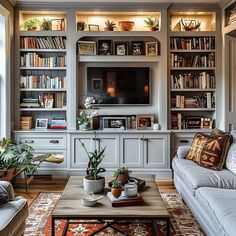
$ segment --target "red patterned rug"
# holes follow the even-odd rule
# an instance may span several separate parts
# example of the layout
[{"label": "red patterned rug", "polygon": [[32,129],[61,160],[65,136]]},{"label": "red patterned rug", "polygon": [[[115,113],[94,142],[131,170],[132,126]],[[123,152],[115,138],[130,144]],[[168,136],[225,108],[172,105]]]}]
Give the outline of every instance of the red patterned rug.
[{"label": "red patterned rug", "polygon": [[[51,219],[50,215],[53,208],[55,204],[60,197],[61,193],[40,193],[39,195],[32,204],[29,209],[29,215],[27,221],[27,225],[25,233],[25,236],[51,236]],[[161,193],[162,197],[171,215],[171,236],[181,236],[186,235],[197,236],[204,235],[204,234],[197,222],[195,220],[187,206],[182,201],[178,194],[174,193]],[[125,232],[130,236],[153,236],[151,224],[136,222],[135,221],[129,224],[117,225],[113,225],[117,228]],[[73,221],[70,225],[66,234],[66,236],[87,236],[94,232],[103,226],[102,224],[82,224],[78,222]],[[115,231],[111,228],[108,228],[95,235],[100,236],[122,236],[119,232]],[[65,225],[65,221],[61,220],[56,220],[56,236],[61,236]],[[165,235],[165,221],[157,221],[158,235]]]}]

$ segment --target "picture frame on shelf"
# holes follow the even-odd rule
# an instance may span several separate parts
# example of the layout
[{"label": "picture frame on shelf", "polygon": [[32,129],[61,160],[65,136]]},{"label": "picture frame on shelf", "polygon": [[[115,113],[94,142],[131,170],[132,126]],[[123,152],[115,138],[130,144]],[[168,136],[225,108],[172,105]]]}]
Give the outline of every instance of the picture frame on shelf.
[{"label": "picture frame on shelf", "polygon": [[148,56],[154,56],[158,55],[158,42],[145,42],[145,54]]},{"label": "picture frame on shelf", "polygon": [[154,126],[154,115],[137,115],[136,118],[136,129],[141,130],[152,130]]},{"label": "picture frame on shelf", "polygon": [[51,19],[51,30],[54,31],[60,31],[64,30],[64,19]]},{"label": "picture frame on shelf", "polygon": [[131,41],[131,55],[143,55],[145,54],[144,49],[144,42],[142,41]]},{"label": "picture frame on shelf", "polygon": [[54,107],[53,106],[54,99],[45,99],[45,108],[46,108],[50,109]]},{"label": "picture frame on shelf", "polygon": [[114,43],[115,49],[115,55],[128,55],[129,53],[128,54],[129,50],[129,42],[116,42]]},{"label": "picture frame on shelf", "polygon": [[101,91],[102,89],[102,80],[103,82],[102,78],[92,78],[92,90],[97,91]]},{"label": "picture frame on shelf", "polygon": [[96,55],[96,42],[92,41],[78,41],[78,55]]},{"label": "picture frame on shelf", "polygon": [[89,31],[100,31],[99,25],[93,24],[88,24],[88,27]]},{"label": "picture frame on shelf", "polygon": [[189,129],[200,129],[201,127],[201,117],[195,116],[190,116],[186,117],[186,128]]},{"label": "picture frame on shelf", "polygon": [[126,130],[127,128],[127,117],[104,117],[103,120],[103,130]]},{"label": "picture frame on shelf", "polygon": [[206,118],[202,117],[201,120],[201,128],[204,129],[204,128],[207,129],[212,129],[213,125],[213,119],[211,118]]},{"label": "picture frame on shelf", "polygon": [[35,128],[38,129],[47,129],[48,127],[48,119],[36,119]]},{"label": "picture frame on shelf", "polygon": [[98,55],[112,55],[112,40],[98,40]]}]

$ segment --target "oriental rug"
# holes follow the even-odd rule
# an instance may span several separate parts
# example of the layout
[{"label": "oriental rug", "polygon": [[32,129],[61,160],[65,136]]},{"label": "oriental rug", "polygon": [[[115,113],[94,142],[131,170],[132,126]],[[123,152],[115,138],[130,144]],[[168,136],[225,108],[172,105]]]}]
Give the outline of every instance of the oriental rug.
[{"label": "oriental rug", "polygon": [[[29,209],[29,215],[27,219],[27,224],[25,232],[25,236],[51,236],[51,219],[50,215],[53,208],[57,201],[60,197],[61,193],[40,193],[31,205]],[[190,211],[186,205],[182,200],[178,194],[174,193],[161,193],[163,199],[171,216],[171,236],[182,236],[186,235],[190,236],[200,236],[205,235],[200,227],[192,215]],[[137,222],[136,221],[129,224],[125,224],[127,223],[116,225],[112,225],[125,232],[130,236],[153,236],[152,230],[150,224]],[[69,227],[66,236],[87,236],[89,235],[103,226],[103,224],[82,224],[75,220]],[[98,236],[121,236],[121,234],[111,228],[108,228],[96,235]],[[61,236],[66,222],[63,220],[56,220],[56,236]],[[157,221],[157,226],[159,233],[158,235],[162,236],[165,235],[165,221]]]}]

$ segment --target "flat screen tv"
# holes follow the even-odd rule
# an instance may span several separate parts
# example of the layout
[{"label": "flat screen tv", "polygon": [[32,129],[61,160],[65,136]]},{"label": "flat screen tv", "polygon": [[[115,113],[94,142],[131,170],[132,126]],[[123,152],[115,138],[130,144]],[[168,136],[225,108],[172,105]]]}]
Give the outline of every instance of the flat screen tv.
[{"label": "flat screen tv", "polygon": [[150,67],[87,67],[87,95],[94,97],[97,103],[107,105],[111,105],[115,104],[120,105],[145,105],[150,104]]}]

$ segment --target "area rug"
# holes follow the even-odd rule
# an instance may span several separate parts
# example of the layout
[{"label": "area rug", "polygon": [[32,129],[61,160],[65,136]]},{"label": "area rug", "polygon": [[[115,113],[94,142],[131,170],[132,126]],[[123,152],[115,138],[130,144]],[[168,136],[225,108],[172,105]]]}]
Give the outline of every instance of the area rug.
[{"label": "area rug", "polygon": [[[51,219],[50,215],[53,208],[57,201],[60,197],[61,193],[40,193],[31,205],[29,209],[29,215],[27,219],[27,224],[25,234],[25,236],[51,236]],[[192,236],[200,236],[205,235],[198,224],[195,220],[187,206],[183,202],[179,195],[175,193],[161,193],[163,199],[171,216],[171,236],[181,236],[185,235]],[[150,224],[137,222],[135,221],[130,224],[114,225],[117,228],[125,232],[130,236],[153,236],[152,230]],[[82,224],[77,221],[73,221],[70,225],[66,234],[66,236],[87,236],[94,232],[98,229],[104,225],[98,224]],[[107,228],[107,229],[95,235],[98,236],[122,236],[119,232],[115,231],[111,228]],[[56,236],[61,236],[66,222],[63,220],[56,220]],[[158,235],[162,236],[165,235],[165,221],[157,221]]]}]

